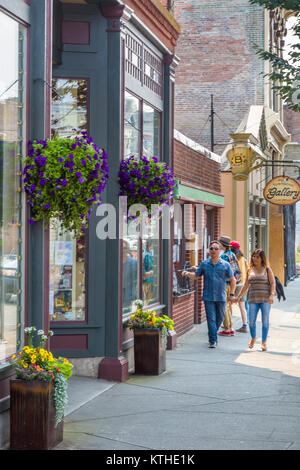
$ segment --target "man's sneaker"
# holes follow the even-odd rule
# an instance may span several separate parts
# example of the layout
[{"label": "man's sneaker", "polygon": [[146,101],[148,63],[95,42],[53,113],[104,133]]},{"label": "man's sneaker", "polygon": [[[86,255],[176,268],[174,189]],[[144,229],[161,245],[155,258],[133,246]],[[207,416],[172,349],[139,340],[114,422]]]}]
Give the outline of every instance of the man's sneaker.
[{"label": "man's sneaker", "polygon": [[217,343],[215,342],[211,343],[209,343],[209,348],[216,348],[217,347]]},{"label": "man's sneaker", "polygon": [[237,328],[236,332],[247,333],[248,333],[248,331],[247,327],[242,327],[238,329]]}]

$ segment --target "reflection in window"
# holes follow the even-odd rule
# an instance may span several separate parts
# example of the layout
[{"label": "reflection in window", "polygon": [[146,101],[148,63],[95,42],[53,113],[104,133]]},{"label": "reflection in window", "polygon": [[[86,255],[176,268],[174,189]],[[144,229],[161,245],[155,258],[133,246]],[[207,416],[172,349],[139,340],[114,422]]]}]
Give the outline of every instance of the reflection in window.
[{"label": "reflection in window", "polygon": [[150,305],[159,302],[159,220],[153,220],[152,224],[148,224],[143,229],[147,231],[143,236],[143,253],[142,260],[143,266],[142,270],[143,280],[143,299],[145,305]]},{"label": "reflection in window", "polygon": [[151,106],[127,92],[125,92],[125,103],[124,126],[124,154],[125,158],[129,157],[133,155],[138,157],[142,155],[150,157],[153,156],[160,157],[160,129],[161,117],[160,113]]},{"label": "reflection in window", "polygon": [[159,287],[160,274],[159,271],[159,252],[160,248],[159,233],[159,220],[153,221],[143,225],[143,235],[141,235],[142,231],[138,222],[133,221],[128,224],[128,232],[122,241],[123,245],[123,266],[122,277],[123,287],[122,291],[123,301],[123,314],[131,313],[135,308],[135,301],[142,298],[146,307],[160,302]]},{"label": "reflection in window", "polygon": [[73,129],[83,130],[87,130],[87,111],[88,89],[88,84],[87,80],[79,79],[69,79],[57,78],[52,80],[52,137],[58,135],[62,137],[66,137],[74,134]]},{"label": "reflection in window", "polygon": [[160,113],[154,109],[150,106],[144,103],[143,108],[143,155],[149,157],[154,156],[158,156],[160,153]]},{"label": "reflection in window", "polygon": [[24,152],[24,137],[25,131],[24,127],[25,105],[25,77],[26,71],[23,67],[26,62],[25,52],[26,48],[26,29],[11,18],[0,12],[0,55],[1,59],[0,76],[0,364],[7,357],[16,352],[21,347],[21,331],[20,327],[22,306],[22,290],[23,280],[21,276],[22,219],[21,208],[20,176],[21,172],[21,157]]},{"label": "reflection in window", "polygon": [[133,302],[134,302],[139,298],[138,279],[138,256],[139,250],[138,245],[139,241],[138,237],[131,237],[129,236],[122,241],[123,245],[123,270],[122,274],[123,282],[122,290],[123,306],[123,314],[129,313],[134,310]]},{"label": "reflection in window", "polygon": [[140,135],[141,131],[140,126],[140,104],[138,99],[126,92],[125,93],[125,104],[124,127],[124,154],[125,158],[133,155],[138,157],[140,153]]},{"label": "reflection in window", "polygon": [[58,224],[50,228],[50,277],[49,310],[51,321],[85,321],[85,315],[85,239],[84,235],[79,242],[76,242],[70,233],[61,234]]},{"label": "reflection in window", "polygon": [[[196,250],[198,250],[198,240],[196,240],[195,226],[191,225],[192,218],[190,216],[193,212],[194,209],[188,205],[175,203],[172,253],[173,269],[173,296],[178,297],[187,294],[193,290],[193,282],[186,276],[182,277],[182,271],[189,271],[192,265],[198,264],[198,253],[196,257]],[[189,232],[189,242],[187,242],[186,236]],[[185,213],[190,214],[185,220]]]}]

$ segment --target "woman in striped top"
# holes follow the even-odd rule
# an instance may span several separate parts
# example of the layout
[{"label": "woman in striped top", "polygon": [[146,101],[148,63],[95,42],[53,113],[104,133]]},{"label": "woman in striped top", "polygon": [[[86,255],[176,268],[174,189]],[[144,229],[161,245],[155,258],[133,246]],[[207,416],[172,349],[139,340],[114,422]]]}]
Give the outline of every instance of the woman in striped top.
[{"label": "woman in striped top", "polygon": [[259,310],[261,310],[262,322],[262,344],[261,346],[263,351],[267,350],[266,342],[269,328],[269,317],[271,306],[273,303],[276,292],[276,287],[274,275],[271,269],[268,265],[265,253],[262,249],[256,249],[252,254],[250,263],[250,267],[247,272],[247,277],[244,285],[239,295],[235,300],[238,302],[249,288],[248,298],[249,306],[249,325],[251,337],[249,348],[252,349],[256,341],[256,322]]}]

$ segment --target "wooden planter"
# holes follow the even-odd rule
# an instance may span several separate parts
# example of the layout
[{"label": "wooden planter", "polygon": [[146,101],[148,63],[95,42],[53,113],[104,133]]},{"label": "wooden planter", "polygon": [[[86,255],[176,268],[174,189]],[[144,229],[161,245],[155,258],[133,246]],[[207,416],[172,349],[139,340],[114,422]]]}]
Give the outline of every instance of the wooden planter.
[{"label": "wooden planter", "polygon": [[21,450],[47,450],[52,448],[63,440],[63,422],[60,422],[55,428],[56,418],[56,412],[53,399],[54,387],[52,383],[40,381],[28,381],[16,379],[10,381],[10,448]]},{"label": "wooden planter", "polygon": [[134,329],[134,349],[135,371],[136,374],[147,375],[158,375],[166,370],[166,351],[161,331],[160,329]]}]

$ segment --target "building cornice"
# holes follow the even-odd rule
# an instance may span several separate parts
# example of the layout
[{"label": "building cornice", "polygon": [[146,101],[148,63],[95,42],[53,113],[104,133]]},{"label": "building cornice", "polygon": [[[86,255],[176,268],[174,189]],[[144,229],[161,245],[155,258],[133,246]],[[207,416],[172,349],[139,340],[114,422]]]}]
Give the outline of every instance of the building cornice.
[{"label": "building cornice", "polygon": [[161,4],[159,0],[125,0],[125,2],[129,7],[134,9],[135,13],[141,12],[148,17],[152,24],[154,23],[162,32],[165,36],[167,32],[167,34],[172,37],[173,42],[174,46],[179,36],[180,32],[180,25],[166,8]]}]

